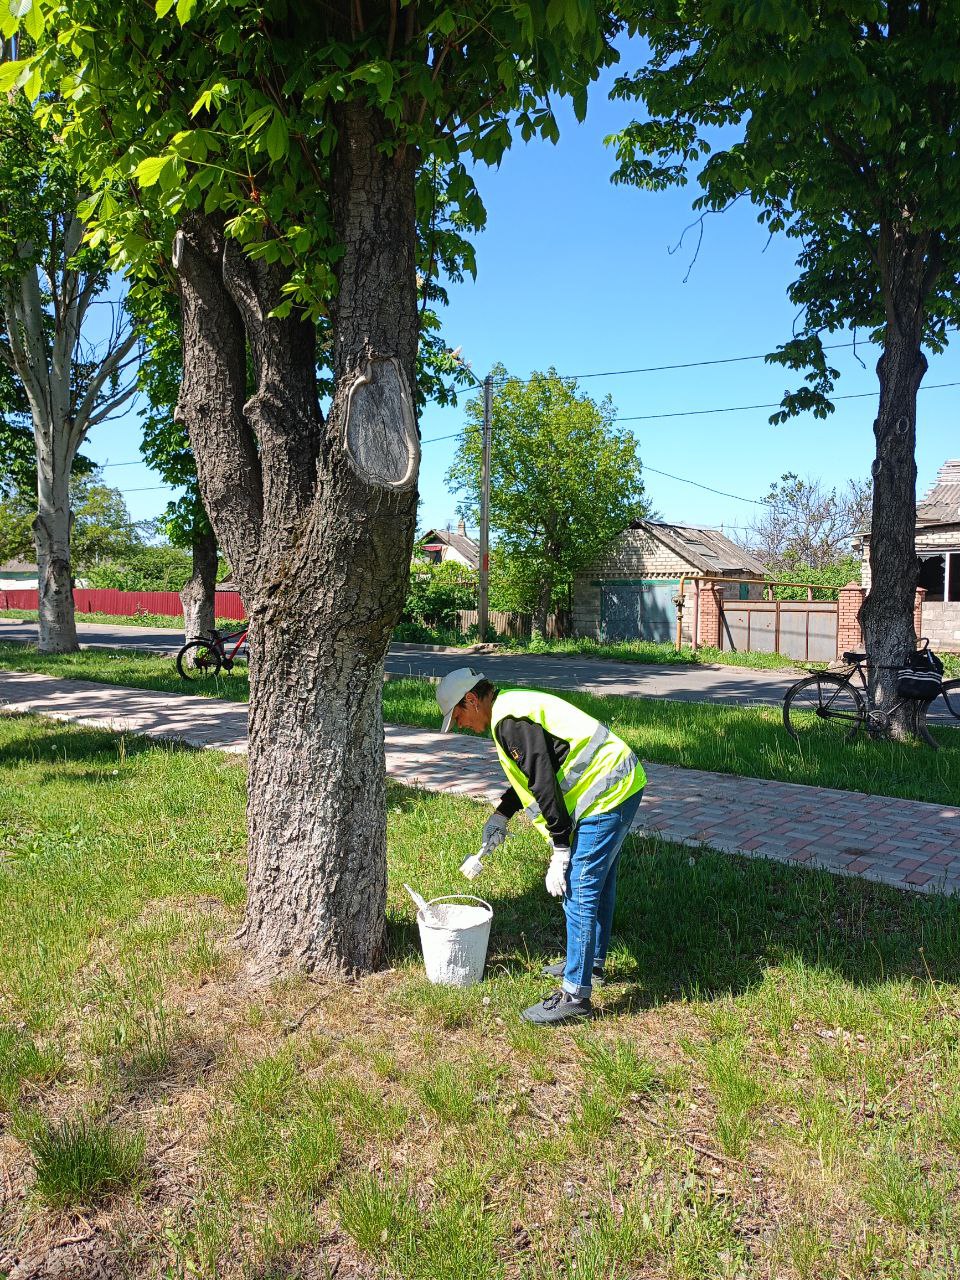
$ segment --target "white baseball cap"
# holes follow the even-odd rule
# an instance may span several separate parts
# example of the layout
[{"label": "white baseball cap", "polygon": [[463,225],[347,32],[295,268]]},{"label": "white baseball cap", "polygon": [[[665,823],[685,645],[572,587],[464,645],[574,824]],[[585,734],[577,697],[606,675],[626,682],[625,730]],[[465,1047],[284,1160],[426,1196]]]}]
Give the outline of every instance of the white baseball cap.
[{"label": "white baseball cap", "polygon": [[465,695],[485,679],[484,673],[465,666],[448,673],[441,679],[436,688],[436,695],[439,706],[444,715],[441,731],[445,733],[450,729],[453,710]]}]

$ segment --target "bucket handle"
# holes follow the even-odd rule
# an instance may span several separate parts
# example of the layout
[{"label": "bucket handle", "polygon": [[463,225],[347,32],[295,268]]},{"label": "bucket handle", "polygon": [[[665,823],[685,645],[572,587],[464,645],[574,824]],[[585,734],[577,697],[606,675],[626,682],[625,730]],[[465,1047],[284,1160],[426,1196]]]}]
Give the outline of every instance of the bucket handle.
[{"label": "bucket handle", "polygon": [[428,904],[429,907],[454,902],[471,902],[476,903],[486,908],[492,916],[493,912],[492,906],[485,900],[475,895],[458,894],[456,895],[445,895],[430,900]]}]

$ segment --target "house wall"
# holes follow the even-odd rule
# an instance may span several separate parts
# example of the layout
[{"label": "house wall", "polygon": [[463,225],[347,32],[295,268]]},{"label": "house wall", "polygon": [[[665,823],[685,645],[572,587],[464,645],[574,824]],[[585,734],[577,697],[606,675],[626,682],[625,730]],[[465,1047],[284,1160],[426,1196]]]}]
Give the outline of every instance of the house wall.
[{"label": "house wall", "polygon": [[[628,529],[615,540],[606,556],[575,577],[572,586],[572,627],[575,635],[600,638],[601,582],[608,580],[679,579],[685,574],[697,573],[694,566],[642,529]],[[693,618],[693,588],[688,585],[683,618],[684,643],[690,643]]]},{"label": "house wall", "polygon": [[445,545],[441,554],[441,560],[444,562],[454,562],[465,566],[469,568],[476,568],[471,562],[458,551],[449,545]]},{"label": "house wall", "polygon": [[15,571],[0,569],[0,590],[5,589],[38,590],[38,578],[36,569],[31,570]]},{"label": "house wall", "polygon": [[[685,575],[699,575],[702,571],[644,529],[627,529],[613,544],[607,555],[574,578],[572,589],[572,627],[575,635],[600,639],[601,583],[605,581],[644,580],[679,580]],[[685,583],[682,619],[682,644],[692,645],[696,602],[696,588],[693,582]],[[717,590],[724,597],[740,598],[740,585],[735,583]],[[747,587],[747,599],[761,599],[762,585]]]},{"label": "house wall", "polygon": [[[932,648],[960,653],[960,602],[929,601],[925,599],[922,608],[922,632],[930,641]],[[936,552],[942,549],[957,549],[960,545],[960,523],[923,529],[916,534],[916,548],[918,553]],[[869,591],[871,581],[869,562],[869,539],[865,539],[861,572],[861,581],[864,588]]]},{"label": "house wall", "polygon": [[[952,524],[923,529],[917,532],[915,544],[918,554],[926,552],[936,552],[942,549],[955,549],[960,547],[960,524]],[[869,560],[869,537],[864,537],[861,567],[861,585],[869,591],[871,583]]]}]

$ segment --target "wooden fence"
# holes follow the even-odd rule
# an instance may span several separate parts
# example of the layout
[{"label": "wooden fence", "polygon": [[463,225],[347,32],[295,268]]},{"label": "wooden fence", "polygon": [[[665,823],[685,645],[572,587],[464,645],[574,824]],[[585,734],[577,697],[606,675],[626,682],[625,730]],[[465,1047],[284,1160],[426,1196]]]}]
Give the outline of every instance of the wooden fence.
[{"label": "wooden fence", "polygon": [[[514,639],[529,639],[532,633],[532,619],[530,615],[503,611],[492,611],[488,613],[489,626],[499,635]],[[459,610],[458,623],[461,634],[466,633],[472,627],[478,626],[479,619],[478,610]],[[561,637],[564,633],[563,619],[551,613],[547,621],[547,638],[552,639]]]}]

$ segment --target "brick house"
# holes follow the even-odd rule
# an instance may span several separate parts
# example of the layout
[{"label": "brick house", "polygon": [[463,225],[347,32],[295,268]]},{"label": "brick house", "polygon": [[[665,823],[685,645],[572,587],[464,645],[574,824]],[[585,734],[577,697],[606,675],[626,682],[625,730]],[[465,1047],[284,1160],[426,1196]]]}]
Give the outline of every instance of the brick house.
[{"label": "brick house", "polygon": [[[960,652],[960,459],[947,460],[940,469],[933,487],[918,504],[915,543],[918,561],[918,587],[924,592],[922,608],[922,631],[936,649]],[[860,539],[862,587],[868,590],[870,586],[869,533],[864,533]]]},{"label": "brick house", "polygon": [[[667,642],[675,641],[677,620],[676,599],[682,578],[702,575],[763,580],[764,570],[760,562],[717,530],[639,519],[616,538],[605,555],[576,576],[571,588],[573,634],[607,640],[640,639]],[[683,613],[683,643],[692,644],[695,608],[693,583],[685,585],[685,605]],[[759,599],[761,591],[750,584],[734,582],[718,591],[724,598]]]}]

